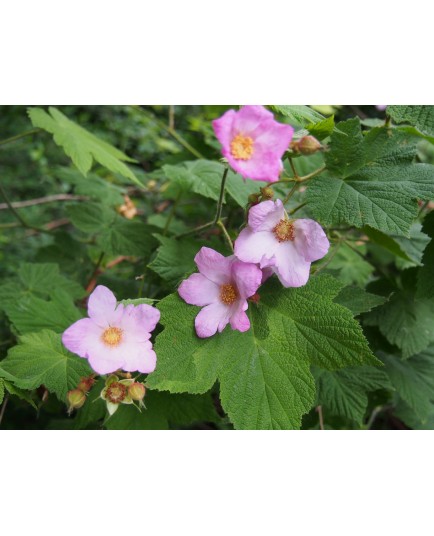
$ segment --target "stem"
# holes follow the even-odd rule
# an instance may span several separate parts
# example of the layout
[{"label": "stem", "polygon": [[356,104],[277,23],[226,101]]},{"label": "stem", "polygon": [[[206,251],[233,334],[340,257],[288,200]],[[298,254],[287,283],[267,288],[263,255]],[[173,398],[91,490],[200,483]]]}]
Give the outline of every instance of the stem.
[{"label": "stem", "polygon": [[222,220],[219,219],[216,223],[219,228],[221,229],[228,244],[232,252],[234,251],[233,244],[229,234]]},{"label": "stem", "polygon": [[163,230],[163,236],[166,236],[167,233],[171,222],[174,216],[177,207],[182,195],[182,190],[178,195],[173,204],[170,212],[165,224],[165,226]]},{"label": "stem", "polygon": [[214,221],[215,224],[219,223],[218,222],[221,218],[222,207],[226,180],[229,168],[225,166],[224,172],[222,177],[220,193],[217,209]]},{"label": "stem", "polygon": [[[179,234],[174,237],[175,239],[181,238],[187,236],[191,234],[196,234],[194,233],[199,232],[215,225],[216,225],[216,223],[213,219],[213,221],[207,223],[196,227],[188,231]],[[224,218],[220,218],[221,222],[227,219],[225,216]]]},{"label": "stem", "polygon": [[322,270],[327,267],[339,250],[343,242],[342,238],[337,244],[336,242],[335,248],[331,253],[328,259],[315,270],[314,273],[317,274]]},{"label": "stem", "polygon": [[324,421],[323,417],[322,406],[320,405],[316,407],[316,410],[318,414],[319,418],[319,425],[321,430],[324,430]]},{"label": "stem", "polygon": [[175,112],[174,107],[173,105],[169,105],[169,121],[168,125],[171,130],[174,130],[175,128]]},{"label": "stem", "polygon": [[[85,196],[69,194],[56,194],[54,195],[23,201],[10,202],[10,206],[14,208],[23,208],[43,204],[60,201],[75,201],[73,200],[82,201],[90,199]],[[0,203],[0,210],[4,210],[10,208],[7,203]]]},{"label": "stem", "polygon": [[294,179],[299,180],[299,177],[297,172],[293,161],[291,157],[288,157],[288,160],[292,170],[294,177]]},{"label": "stem", "polygon": [[150,112],[140,106],[136,105],[132,108],[134,108],[138,110],[142,113],[147,116],[147,118],[155,122],[159,127],[163,129],[167,132],[181,145],[197,158],[202,159],[205,157],[187,142],[187,141],[170,126],[161,121]]},{"label": "stem", "polygon": [[298,178],[298,182],[304,182],[310,180],[310,179],[315,177],[320,174],[326,169],[326,165],[324,165],[322,166],[313,172],[307,175]]},{"label": "stem", "polygon": [[0,192],[6,204],[9,209],[24,228],[25,228],[39,232],[50,234],[50,231],[41,228],[35,227],[27,223],[21,216],[10,201],[2,185],[0,183]]},{"label": "stem", "polygon": [[293,215],[294,214],[300,209],[304,207],[307,203],[308,202],[304,202],[302,203],[289,212],[289,215]]},{"label": "stem", "polygon": [[6,408],[6,407],[8,403],[9,398],[9,394],[7,394],[4,399],[3,402],[0,412],[0,425],[1,425]]},{"label": "stem", "polygon": [[285,205],[289,200],[295,192],[298,186],[298,182],[295,182],[292,188],[285,198],[283,202],[283,205]]},{"label": "stem", "polygon": [[29,131],[27,131],[4,140],[0,141],[0,146],[3,145],[13,142],[22,138],[28,136],[32,135],[41,131],[41,129],[37,128]]}]

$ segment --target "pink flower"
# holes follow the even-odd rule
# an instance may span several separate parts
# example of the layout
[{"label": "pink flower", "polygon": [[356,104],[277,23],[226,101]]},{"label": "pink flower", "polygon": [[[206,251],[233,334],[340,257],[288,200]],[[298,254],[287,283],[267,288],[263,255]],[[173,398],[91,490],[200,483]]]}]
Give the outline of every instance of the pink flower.
[{"label": "pink flower", "polygon": [[252,207],[249,212],[248,225],[240,234],[235,242],[235,255],[244,262],[258,263],[261,268],[271,267],[285,287],[297,287],[305,285],[308,281],[311,263],[325,256],[329,248],[329,242],[321,226],[313,220],[307,219],[300,219],[294,220],[288,219],[281,200],[272,201],[268,200]]},{"label": "pink flower", "polygon": [[203,307],[196,317],[195,326],[197,335],[202,338],[210,337],[217,332],[221,332],[229,322],[233,330],[246,331],[250,328],[250,321],[245,312],[248,307],[247,298],[254,295],[261,283],[262,272],[256,265],[239,261],[235,256],[225,257],[212,249],[203,246],[195,258],[200,273],[193,274],[187,279],[183,281],[178,290],[180,296],[189,304]]},{"label": "pink flower", "polygon": [[216,136],[222,145],[222,153],[234,170],[242,175],[242,177],[260,181],[275,182],[279,180],[279,176],[283,168],[281,158],[291,142],[294,130],[292,126],[279,123],[274,120],[272,113],[261,106],[248,106],[242,107],[239,111],[229,110],[221,117],[213,122],[213,126]]},{"label": "pink flower", "polygon": [[90,318],[86,318],[79,320],[73,324],[63,333],[62,342],[67,349],[83,358],[87,358],[92,369],[99,374],[107,374],[120,369],[131,372],[136,371],[143,373],[151,373],[156,367],[156,355],[149,340],[154,329],[160,318],[160,312],[155,308],[149,305],[118,305],[115,296],[107,287],[100,285],[95,288],[88,301],[88,314]]}]

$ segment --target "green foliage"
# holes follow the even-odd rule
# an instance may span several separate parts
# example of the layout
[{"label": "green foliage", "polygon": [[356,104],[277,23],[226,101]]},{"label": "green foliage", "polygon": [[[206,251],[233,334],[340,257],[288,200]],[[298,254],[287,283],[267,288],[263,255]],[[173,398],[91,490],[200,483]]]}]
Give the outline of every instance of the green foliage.
[{"label": "green foliage", "polygon": [[341,290],[334,300],[337,303],[349,309],[356,316],[369,311],[385,303],[386,299],[385,297],[376,295],[368,292],[357,286],[347,286]]},{"label": "green foliage", "polygon": [[427,420],[433,411],[434,395],[434,348],[430,347],[423,352],[405,361],[401,360],[395,356],[387,355],[382,356],[386,369],[388,375],[398,394],[413,411],[422,422]]},{"label": "green foliage", "polygon": [[425,138],[434,143],[434,106],[430,105],[407,106],[397,105],[392,105],[387,107],[387,114],[397,123],[408,123],[416,127],[417,131],[424,135]]},{"label": "green foliage", "polygon": [[57,109],[53,107],[49,107],[49,113],[40,108],[29,108],[28,113],[33,126],[43,129],[51,133],[56,144],[62,147],[65,152],[71,159],[84,176],[91,168],[94,160],[114,173],[118,173],[124,177],[129,179],[139,186],[143,186],[131,170],[126,166],[124,162],[134,162],[134,160],[128,157],[121,151],[112,146],[108,143],[99,139],[85,129],[69,119]]},{"label": "green foliage", "polygon": [[434,196],[433,166],[426,164],[411,164],[416,154],[415,147],[404,134],[384,128],[374,128],[363,136],[358,118],[339,123],[339,132],[334,132],[331,137],[330,150],[326,155],[326,161],[328,173],[312,180],[307,191],[307,201],[315,217],[327,226],[345,223],[359,228],[367,225],[382,232],[409,236],[410,228],[418,213],[417,199],[428,200]]},{"label": "green foliage", "polygon": [[210,395],[193,395],[179,394],[171,395],[167,393],[149,390],[144,400],[146,407],[140,411],[135,407],[131,405],[120,405],[117,411],[105,421],[105,427],[110,430],[161,430],[168,429],[171,423],[179,426],[189,426],[197,422],[207,422],[211,423],[217,420],[217,415],[213,406]]},{"label": "green foliage", "polygon": [[417,297],[434,298],[434,276],[433,278],[434,270],[434,213],[430,213],[426,218],[423,225],[423,231],[428,234],[431,240],[424,252],[422,260],[423,268],[418,272]]},{"label": "green foliage", "polygon": [[[163,166],[164,173],[168,179],[182,191],[193,192],[197,194],[217,201],[219,198],[221,181],[225,167],[222,163],[202,160],[197,160],[192,162],[185,162],[181,165],[174,166],[170,165]],[[258,192],[260,187],[266,184],[259,181],[245,181],[238,175],[229,170],[227,175],[226,190],[239,206],[244,207],[250,194]]]},{"label": "green foliage", "polygon": [[262,291],[259,305],[250,305],[251,329],[245,333],[226,330],[220,335],[207,340],[199,339],[193,332],[194,318],[199,308],[186,305],[175,294],[159,303],[165,329],[157,338],[155,347],[159,357],[159,368],[147,379],[150,387],[177,392],[201,393],[209,389],[219,379],[222,405],[236,428],[299,428],[302,414],[309,410],[314,400],[314,381],[309,369],[310,362],[332,370],[350,365],[373,364],[377,362],[369,349],[360,327],[348,310],[332,301],[342,286],[329,276],[314,277],[303,288],[282,290],[279,284],[270,280]]},{"label": "green foliage", "polygon": [[43,384],[46,388],[57,395],[60,400],[65,400],[67,391],[75,387],[83,376],[88,376],[92,372],[86,360],[73,355],[64,348],[61,342],[61,336],[49,330],[44,330],[37,333],[30,333],[22,336],[18,345],[10,349],[6,358],[1,362],[0,371],[0,376],[14,383],[17,387],[25,389],[34,389]]},{"label": "green foliage", "polygon": [[[225,168],[211,121],[226,111],[229,106],[175,106],[175,129],[167,128],[168,106],[68,106],[27,110],[34,126],[42,130],[1,146],[0,172],[2,187],[16,208],[15,213],[0,199],[0,404],[9,396],[0,426],[7,428],[118,429],[234,428],[255,429],[317,429],[320,421],[315,406],[321,405],[325,429],[395,428],[434,429],[434,220],[431,201],[434,197],[434,106],[387,106],[389,121],[372,106],[270,106],[277,120],[295,126],[296,138],[310,134],[321,140],[325,150],[293,159],[297,174],[306,179],[294,188],[285,206],[290,217],[317,219],[331,242],[329,254],[312,267],[310,280],[305,287],[284,289],[273,275],[249,303],[250,330],[242,334],[229,328],[205,340],[197,337],[193,324],[199,308],[184,303],[175,288],[196,269],[194,257],[203,245],[230,255],[229,243],[219,226],[212,225]],[[157,368],[151,375],[137,377],[147,385],[144,410],[125,404],[109,419],[105,401],[100,396],[106,377],[97,377],[83,407],[67,415],[66,393],[92,372],[87,361],[68,352],[61,343],[61,333],[84,314],[87,293],[98,284],[109,286],[123,305],[150,304],[161,309],[161,322],[150,338],[157,355]],[[233,241],[247,222],[248,198],[265,184],[245,179],[228,169],[221,217]],[[2,107],[0,118],[1,141],[30,129],[25,107]],[[292,168],[284,158],[283,181],[273,186],[274,198],[284,200],[294,185]],[[126,203],[136,208],[128,215],[120,207]],[[353,118],[355,111],[365,118]]]},{"label": "green foliage", "polygon": [[365,366],[361,367],[346,368],[335,372],[322,370],[314,368],[313,373],[317,383],[317,404],[324,406],[324,412],[328,411],[334,415],[340,415],[361,424],[365,415],[367,409],[369,392],[385,388],[390,388],[390,383],[387,375],[384,370],[374,367]]}]

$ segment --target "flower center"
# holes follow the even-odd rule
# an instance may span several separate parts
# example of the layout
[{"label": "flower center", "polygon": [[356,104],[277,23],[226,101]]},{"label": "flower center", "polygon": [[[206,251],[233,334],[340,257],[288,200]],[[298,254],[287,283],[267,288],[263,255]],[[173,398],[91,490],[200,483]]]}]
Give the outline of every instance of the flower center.
[{"label": "flower center", "polygon": [[238,133],[233,139],[230,146],[231,153],[234,158],[240,160],[249,160],[252,156],[254,152],[253,141],[252,137],[244,136]]},{"label": "flower center", "polygon": [[106,395],[106,399],[115,404],[118,404],[124,400],[127,394],[127,388],[125,385],[118,382],[114,382],[107,388]]},{"label": "flower center", "polygon": [[111,346],[118,346],[122,340],[122,331],[120,328],[114,327],[108,327],[103,333],[101,337],[102,340],[106,345]]},{"label": "flower center", "polygon": [[231,284],[223,284],[220,288],[220,300],[226,305],[230,305],[234,303],[238,296],[238,293],[235,287]]},{"label": "flower center", "polygon": [[292,222],[286,219],[281,219],[278,223],[273,229],[273,232],[276,238],[279,242],[294,241],[294,226]]}]

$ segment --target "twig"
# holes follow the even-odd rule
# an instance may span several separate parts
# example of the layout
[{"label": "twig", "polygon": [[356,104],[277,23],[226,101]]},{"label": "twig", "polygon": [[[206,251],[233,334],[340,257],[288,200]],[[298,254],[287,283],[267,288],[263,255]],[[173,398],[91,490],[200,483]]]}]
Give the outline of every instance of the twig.
[{"label": "twig", "polygon": [[171,210],[165,224],[163,231],[163,236],[166,236],[170,226],[170,224],[175,214],[176,209],[178,205],[182,195],[182,191],[180,191],[172,206]]},{"label": "twig", "polygon": [[318,413],[319,419],[319,425],[321,430],[324,430],[324,421],[323,417],[322,406],[320,405],[316,407],[316,412]]},{"label": "twig", "polygon": [[0,427],[1,425],[8,402],[9,398],[9,394],[7,394],[4,399],[3,402],[0,412]]},{"label": "twig", "polygon": [[175,110],[173,105],[169,105],[169,128],[172,130],[176,129],[175,128]]},{"label": "twig", "polygon": [[228,172],[229,168],[225,167],[222,178],[221,183],[220,193],[218,202],[217,207],[214,223],[217,224],[220,219],[221,221],[221,216],[223,200],[225,189],[225,185]]},{"label": "twig", "polygon": [[283,205],[285,205],[289,200],[295,192],[298,187],[298,182],[295,182],[293,186],[290,191],[287,195],[283,201]]},{"label": "twig", "polygon": [[8,209],[12,207],[16,209],[21,208],[60,201],[84,201],[89,199],[88,197],[84,196],[69,194],[57,194],[48,196],[24,201],[10,202],[10,206],[7,203],[0,203],[0,210],[4,210]]},{"label": "twig", "polygon": [[299,177],[297,172],[293,161],[291,157],[288,157],[288,160],[292,170],[294,177],[294,179],[299,180]]},{"label": "twig", "polygon": [[13,142],[22,138],[28,136],[32,135],[41,131],[41,129],[37,128],[14,136],[4,140],[0,141],[0,146],[3,145]]},{"label": "twig", "polygon": [[190,152],[197,158],[203,159],[205,157],[193,147],[179,134],[172,128],[161,121],[151,113],[147,110],[140,106],[136,105],[132,107],[142,112],[145,115],[151,120],[155,122],[159,127],[163,129],[167,132],[186,149]]},{"label": "twig", "polygon": [[46,233],[50,233],[50,231],[36,227],[35,227],[31,225],[26,222],[12,205],[2,185],[0,183],[0,193],[2,196],[6,204],[9,209],[20,223],[23,227],[40,232]]},{"label": "twig", "polygon": [[234,249],[232,241],[228,232],[222,220],[219,219],[216,223],[220,229],[221,229],[228,244],[232,252],[234,251]]}]

